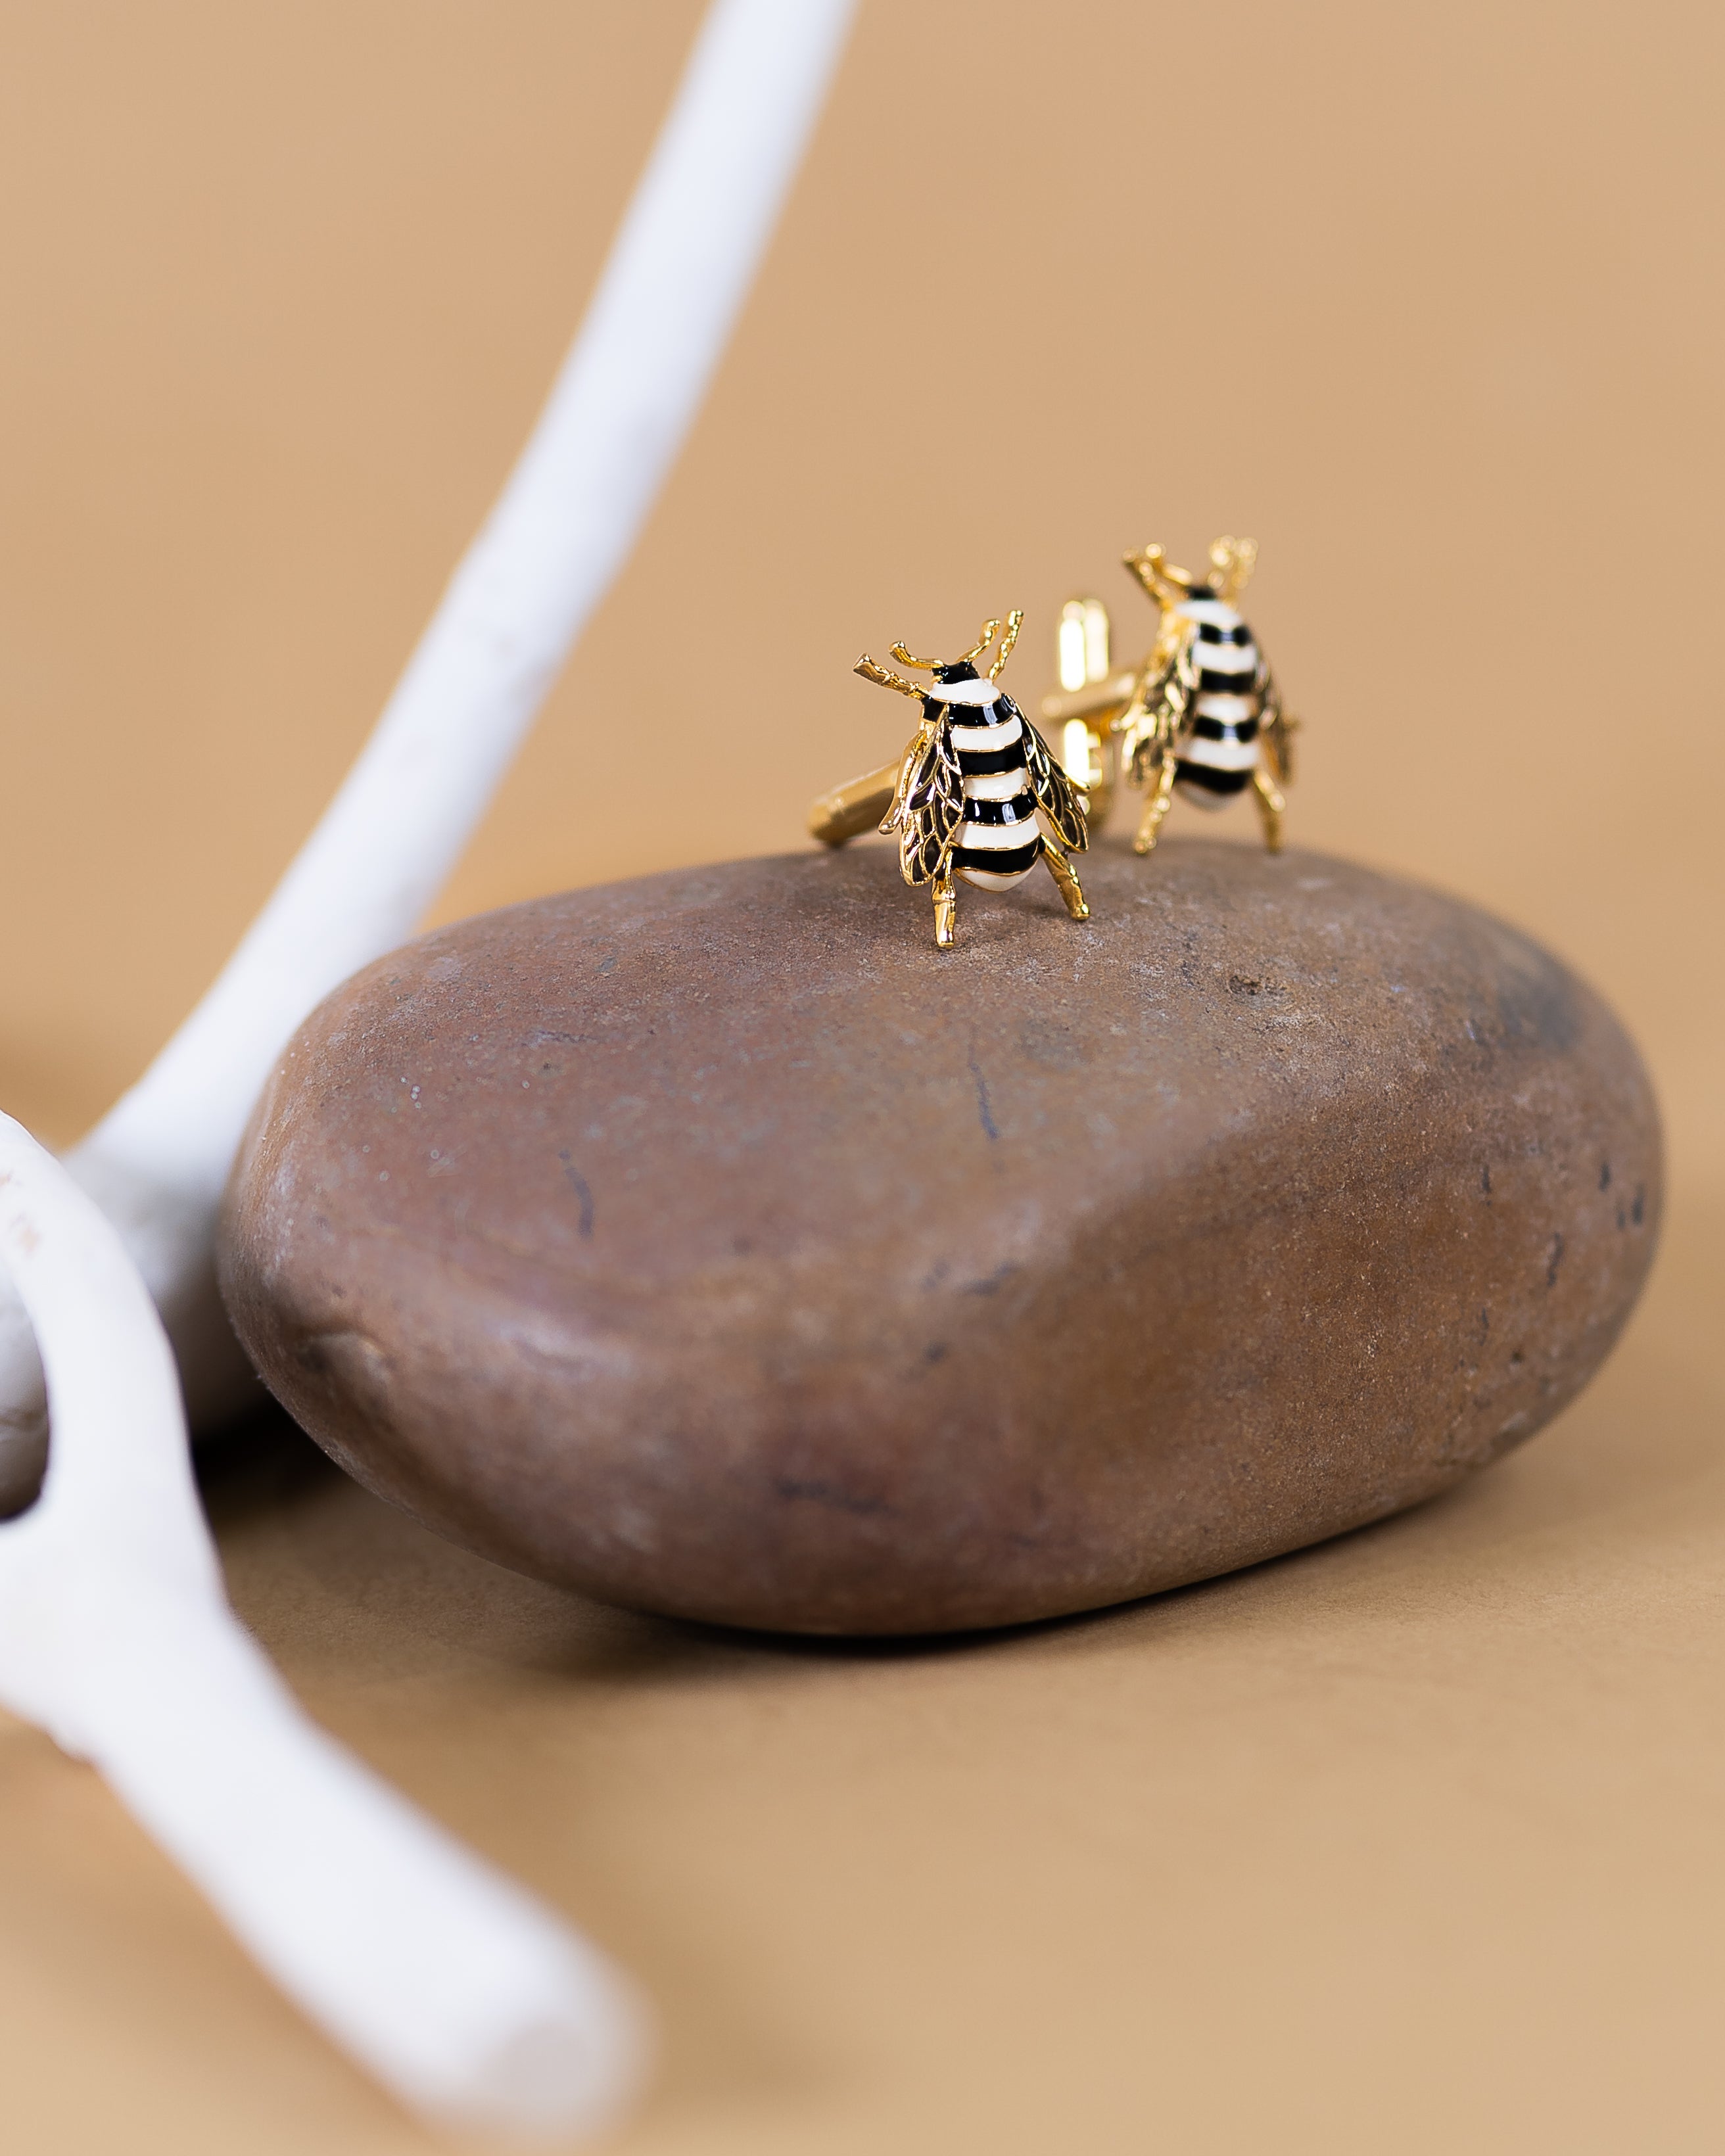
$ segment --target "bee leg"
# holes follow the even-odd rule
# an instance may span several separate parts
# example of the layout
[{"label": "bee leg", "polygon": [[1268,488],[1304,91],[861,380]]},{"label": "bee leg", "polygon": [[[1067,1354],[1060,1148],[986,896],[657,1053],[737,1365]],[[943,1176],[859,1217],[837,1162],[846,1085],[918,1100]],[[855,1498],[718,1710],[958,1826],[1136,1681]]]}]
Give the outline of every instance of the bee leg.
[{"label": "bee leg", "polygon": [[935,921],[935,938],[937,947],[947,948],[954,946],[957,900],[955,885],[951,875],[941,875],[935,880],[932,891]]},{"label": "bee leg", "polygon": [[1074,920],[1081,921],[1089,918],[1089,908],[1076,875],[1067,855],[1053,840],[1045,836],[1043,842],[1044,858],[1065,901],[1069,914]]},{"label": "bee leg", "polygon": [[1176,773],[1176,760],[1171,752],[1163,757],[1155,785],[1150,791],[1133,844],[1133,851],[1141,856],[1148,855],[1157,844],[1161,823],[1168,812]]},{"label": "bee leg", "polygon": [[1281,850],[1281,817],[1286,806],[1285,798],[1264,766],[1260,764],[1254,773],[1253,787],[1262,824],[1265,844],[1267,851],[1274,855]]}]

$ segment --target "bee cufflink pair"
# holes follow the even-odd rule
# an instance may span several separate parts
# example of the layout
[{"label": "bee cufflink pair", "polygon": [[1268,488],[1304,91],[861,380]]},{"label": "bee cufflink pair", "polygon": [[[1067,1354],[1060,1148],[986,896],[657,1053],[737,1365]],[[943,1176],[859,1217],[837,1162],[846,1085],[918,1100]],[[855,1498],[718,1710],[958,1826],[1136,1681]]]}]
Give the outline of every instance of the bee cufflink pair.
[{"label": "bee cufflink pair", "polygon": [[[1234,603],[1253,570],[1255,543],[1224,536],[1210,547],[1211,573],[1203,578],[1173,567],[1153,544],[1124,559],[1159,612],[1158,637],[1137,668],[1117,672],[1111,665],[1109,617],[1101,600],[1075,598],[1062,609],[1056,645],[1060,690],[1043,700],[1041,717],[1060,731],[1060,757],[997,682],[1019,634],[1022,612],[984,624],[980,641],[954,661],[919,660],[897,644],[891,654],[901,665],[932,675],[927,685],[912,682],[865,655],[855,671],[922,704],[921,722],[898,762],[819,798],[809,812],[810,834],[834,848],[874,827],[898,836],[904,880],[932,886],[937,945],[954,943],[957,880],[993,891],[1011,889],[1043,860],[1076,921],[1090,911],[1070,859],[1102,825],[1122,779],[1147,797],[1132,845],[1141,856],[1153,851],[1173,793],[1210,809],[1251,788],[1269,851],[1278,851],[1296,721],[1284,711],[1269,670]],[[983,673],[977,666],[999,637],[998,649]]]}]

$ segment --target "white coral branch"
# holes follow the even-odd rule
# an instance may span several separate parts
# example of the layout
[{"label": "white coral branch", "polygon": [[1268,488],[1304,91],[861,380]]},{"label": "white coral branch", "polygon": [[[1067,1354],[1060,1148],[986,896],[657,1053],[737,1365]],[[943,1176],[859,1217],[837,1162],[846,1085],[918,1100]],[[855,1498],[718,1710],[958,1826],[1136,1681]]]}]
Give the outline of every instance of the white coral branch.
[{"label": "white coral branch", "polygon": [[36,1507],[0,1530],[0,1699],[96,1766],[139,1820],[202,1889],[261,1966],[335,2041],[413,2108],[447,2126],[544,2137],[588,2131],[610,2119],[637,2086],[645,2056],[643,2018],[629,1985],[569,1928],[398,1795],[310,1722],[228,1607],[193,1482],[174,1361],[151,1296],[110,1224],[59,1164],[10,1118],[0,1115],[0,1250],[41,1348],[54,1424],[53,1457]]},{"label": "white coral branch", "polygon": [[[410,936],[465,845],[578,634],[622,565],[701,402],[794,173],[846,32],[855,0],[715,0],[568,358],[505,491],[456,573],[358,762],[220,977],[143,1077],[69,1158],[69,1166],[117,1225],[162,1312],[180,1363],[194,1428],[228,1411],[248,1379],[216,1296],[211,1255],[216,1206],[248,1115],[278,1051],[305,1015],[348,974]],[[0,1310],[0,1510],[24,1500],[42,1470],[41,1383],[28,1329],[15,1303]]]}]

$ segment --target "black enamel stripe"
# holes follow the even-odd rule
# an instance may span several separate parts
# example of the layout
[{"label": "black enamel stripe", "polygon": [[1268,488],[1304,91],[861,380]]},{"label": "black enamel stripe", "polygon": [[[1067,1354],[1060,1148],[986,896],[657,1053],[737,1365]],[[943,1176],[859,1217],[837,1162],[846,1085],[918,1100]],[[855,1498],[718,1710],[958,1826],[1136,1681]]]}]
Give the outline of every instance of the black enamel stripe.
[{"label": "black enamel stripe", "polygon": [[1250,783],[1252,773],[1247,770],[1226,770],[1194,762],[1177,758],[1176,776],[1178,780],[1196,785],[1219,795],[1230,795],[1241,791]]},{"label": "black enamel stripe", "polygon": [[1202,621],[1198,625],[1198,639],[1204,643],[1238,645],[1250,644],[1254,640],[1250,628],[1243,623],[1232,629],[1225,629],[1212,622]]},{"label": "black enamel stripe", "polygon": [[1242,694],[1250,693],[1255,685],[1257,669],[1255,661],[1236,671],[1228,672],[1209,666],[1201,668],[1198,685],[1199,692],[1214,692]]},{"label": "black enamel stripe", "polygon": [[1008,800],[967,798],[964,810],[965,820],[983,825],[1004,825],[1034,820],[1034,803],[1027,790]]},{"label": "black enamel stripe", "polygon": [[958,846],[951,855],[953,868],[978,870],[1004,875],[1019,873],[1031,867],[1040,857],[1043,843],[1040,834],[1029,843],[1020,848],[999,850]]},{"label": "black enamel stripe", "polygon": [[1230,721],[1207,716],[1199,716],[1190,720],[1189,732],[1193,737],[1210,740],[1250,742],[1257,737],[1260,722],[1257,716],[1235,721]]},{"label": "black enamel stripe", "polygon": [[1024,746],[1021,738],[1000,748],[990,750],[957,750],[961,773],[969,777],[1024,770],[1025,767]]},{"label": "black enamel stripe", "polygon": [[957,705],[948,706],[950,721],[954,727],[989,726],[1004,723],[1009,715],[1002,712],[998,701],[986,706]]}]

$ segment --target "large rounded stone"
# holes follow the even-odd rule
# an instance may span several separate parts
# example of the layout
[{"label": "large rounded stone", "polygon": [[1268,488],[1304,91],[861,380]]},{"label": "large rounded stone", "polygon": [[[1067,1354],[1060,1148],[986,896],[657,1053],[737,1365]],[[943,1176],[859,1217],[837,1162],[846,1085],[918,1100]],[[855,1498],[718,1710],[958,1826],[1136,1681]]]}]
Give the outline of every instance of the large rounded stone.
[{"label": "large rounded stone", "polygon": [[1522,935],[1459,902],[1333,860],[1175,839],[1147,865],[1106,846],[1084,865],[1094,918],[1068,921],[1052,888],[963,901],[957,950],[932,948],[927,907],[882,849],[745,862],[517,906],[430,935],[355,978],[307,1021],[262,1101],[231,1189],[221,1266],[230,1310],[268,1384],[320,1442],[365,1483],[443,1532],[514,1566],[627,1604],[756,1626],[875,1632],[993,1625],[1103,1604],[1271,1557],[1429,1497],[1528,1435],[1577,1393],[1616,1337],[1651,1261],[1661,1192],[1656,1111],[1634,1048],[1596,996]]}]

